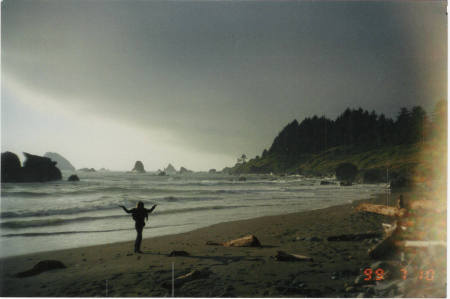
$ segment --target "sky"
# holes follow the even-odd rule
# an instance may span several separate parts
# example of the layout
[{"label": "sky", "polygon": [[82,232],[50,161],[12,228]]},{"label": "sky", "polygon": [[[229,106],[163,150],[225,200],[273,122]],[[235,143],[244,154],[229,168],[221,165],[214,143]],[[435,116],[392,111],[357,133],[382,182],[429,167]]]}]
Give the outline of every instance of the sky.
[{"label": "sky", "polygon": [[254,157],[270,146],[275,137],[288,122],[315,115],[335,118],[347,108],[361,108],[395,117],[400,108],[420,105],[429,111],[438,100],[447,99],[447,21],[445,1],[356,1],[174,0],[163,1],[87,0],[2,0],[1,10],[1,150],[42,155],[47,151],[60,153],[78,168],[89,167],[131,171],[135,161],[141,160],[147,170],[156,170],[172,163],[177,169],[182,166],[195,170],[221,169],[233,165],[242,153]]}]

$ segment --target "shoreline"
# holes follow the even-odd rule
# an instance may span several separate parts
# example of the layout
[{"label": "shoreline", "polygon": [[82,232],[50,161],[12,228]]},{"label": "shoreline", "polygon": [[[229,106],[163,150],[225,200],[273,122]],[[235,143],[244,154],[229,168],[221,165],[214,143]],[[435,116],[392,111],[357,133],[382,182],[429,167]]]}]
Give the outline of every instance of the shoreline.
[{"label": "shoreline", "polygon": [[[171,265],[175,261],[175,277],[188,273],[193,270],[206,269],[211,273],[208,278],[193,281],[176,288],[176,296],[216,296],[221,295],[245,297],[261,296],[342,297],[345,291],[344,284],[354,279],[362,267],[370,265],[370,259],[367,255],[368,240],[353,242],[330,242],[326,240],[328,236],[372,231],[381,233],[381,222],[385,216],[375,215],[364,216],[352,212],[352,208],[361,202],[384,202],[383,193],[368,199],[355,200],[351,203],[313,210],[286,214],[260,217],[220,223],[182,233],[145,238],[142,242],[144,254],[133,254],[133,241],[129,241],[28,254],[1,258],[0,263],[3,284],[1,296],[105,296],[107,291],[109,296],[169,296],[171,291],[164,286],[171,277]],[[221,242],[241,237],[248,234],[254,234],[262,244],[263,248],[230,248],[204,245],[209,241]],[[60,260],[67,268],[54,270],[25,278],[16,278],[13,274],[32,268],[38,261],[49,260]],[[315,261],[298,263],[275,261],[272,257],[280,250],[310,256]],[[168,257],[173,250],[185,250],[191,255],[184,257]],[[288,281],[299,280],[301,288],[292,287]]]},{"label": "shoreline", "polygon": [[[267,217],[279,217],[291,215],[295,214],[308,213],[308,212],[336,207],[351,205],[354,205],[355,203],[364,202],[371,200],[376,200],[386,194],[380,193],[374,193],[370,198],[362,199],[356,199],[349,203],[342,203],[337,205],[333,205],[323,208],[317,208],[310,210],[280,214],[261,216],[254,217],[236,220],[226,221],[221,222],[201,227],[195,228],[191,230],[183,232],[176,233],[172,233],[161,235],[149,237],[145,237],[145,229],[152,229],[152,227],[144,228],[143,237],[143,242],[151,239],[163,237],[175,236],[193,232],[211,227],[218,225],[226,225],[224,224],[251,220],[255,220],[259,219],[262,220]],[[90,245],[85,246],[75,247],[60,249],[48,250],[31,253],[27,253],[23,254],[0,257],[0,262],[5,259],[14,258],[25,257],[30,255],[43,254],[49,254],[53,252],[65,251],[70,250],[75,250],[94,247],[112,245],[117,245],[126,243],[130,243],[131,249],[134,245],[134,238],[131,240],[123,241],[119,241],[111,243],[107,243]],[[130,230],[134,236],[135,230],[130,225]]]}]

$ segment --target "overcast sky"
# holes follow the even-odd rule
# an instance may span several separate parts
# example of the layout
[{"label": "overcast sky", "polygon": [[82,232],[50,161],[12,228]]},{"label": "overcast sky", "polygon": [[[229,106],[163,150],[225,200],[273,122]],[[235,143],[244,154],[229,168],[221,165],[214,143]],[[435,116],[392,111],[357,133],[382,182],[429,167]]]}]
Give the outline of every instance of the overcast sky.
[{"label": "overcast sky", "polygon": [[269,147],[275,136],[288,122],[316,114],[334,118],[348,107],[369,109],[394,117],[401,106],[421,105],[428,110],[438,100],[446,98],[447,51],[445,1],[363,1],[192,1],[32,0],[3,0],[2,5],[1,99],[2,151],[27,152],[41,155],[48,151],[58,152],[74,164],[76,168],[88,167],[130,170],[136,160],[142,160],[147,170],[155,170],[171,163],[178,169],[180,165],[197,171],[233,165],[240,154],[245,153],[251,158]]}]

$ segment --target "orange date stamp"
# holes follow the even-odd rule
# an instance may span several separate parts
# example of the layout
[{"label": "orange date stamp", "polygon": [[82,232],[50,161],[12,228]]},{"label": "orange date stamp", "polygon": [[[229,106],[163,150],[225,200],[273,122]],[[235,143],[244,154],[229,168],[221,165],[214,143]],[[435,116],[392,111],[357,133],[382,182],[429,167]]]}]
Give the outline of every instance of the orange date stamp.
[{"label": "orange date stamp", "polygon": [[[416,275],[419,280],[432,281],[433,281],[435,276],[435,272],[433,269],[421,270],[417,272],[412,273],[408,273],[407,269],[405,268],[401,268],[400,270],[402,279],[405,280],[411,275]],[[363,279],[366,281],[380,281],[385,279],[385,270],[381,268],[373,269],[369,268],[365,268],[363,272],[366,277]]]}]

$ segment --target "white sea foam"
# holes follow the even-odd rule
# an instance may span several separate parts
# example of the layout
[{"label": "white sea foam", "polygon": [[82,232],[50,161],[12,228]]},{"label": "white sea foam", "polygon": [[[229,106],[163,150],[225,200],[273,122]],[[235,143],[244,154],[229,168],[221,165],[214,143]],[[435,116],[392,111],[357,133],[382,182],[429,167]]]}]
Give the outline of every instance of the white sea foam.
[{"label": "white sea foam", "polygon": [[146,237],[183,232],[221,222],[309,210],[346,203],[355,199],[366,198],[383,191],[383,185],[356,185],[349,187],[334,185],[321,186],[319,179],[306,179],[295,176],[276,179],[270,176],[259,175],[248,175],[246,181],[239,181],[237,176],[217,174],[192,174],[185,176],[166,177],[114,172],[79,174],[81,181],[74,183],[65,181],[35,184],[3,184],[1,192],[0,233],[0,242],[1,256],[17,255],[38,251],[44,251],[131,240],[135,237],[133,221],[118,205],[124,205],[131,209],[139,201],[143,201],[147,208],[154,204],[158,204],[157,209],[151,214],[144,233]]}]

